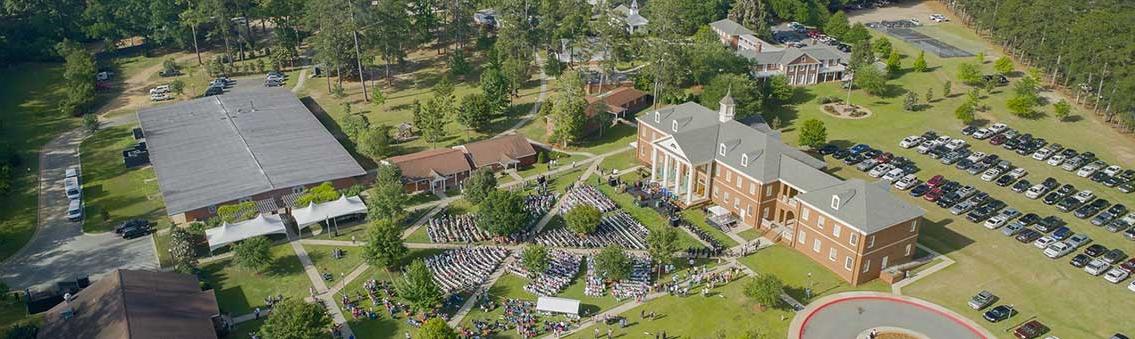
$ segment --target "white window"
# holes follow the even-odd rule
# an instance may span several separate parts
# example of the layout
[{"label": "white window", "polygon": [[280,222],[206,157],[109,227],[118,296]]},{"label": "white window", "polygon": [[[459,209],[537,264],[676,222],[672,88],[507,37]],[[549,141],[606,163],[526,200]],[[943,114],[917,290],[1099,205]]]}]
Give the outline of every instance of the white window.
[{"label": "white window", "polygon": [[[818,215],[817,218],[817,224],[821,229],[826,223],[826,218],[822,215]],[[835,236],[838,236],[838,230],[832,232],[837,235]]]},{"label": "white window", "polygon": [[907,256],[911,256],[912,252],[913,249],[912,244],[907,244],[905,248],[905,255]]},{"label": "white window", "polygon": [[802,221],[806,221],[810,219],[810,210],[805,208],[801,210],[801,219]]},{"label": "white window", "polygon": [[802,230],[801,229],[798,233],[798,241],[800,244],[804,244],[806,241],[806,233]]},{"label": "white window", "polygon": [[864,264],[862,268],[861,272],[866,273],[870,268],[871,261],[868,259]]},{"label": "white window", "polygon": [[832,232],[833,236],[837,238],[840,237],[842,229],[841,228],[839,224],[833,224],[833,227]]},{"label": "white window", "polygon": [[888,267],[887,266],[889,257],[887,256],[886,256],[882,258],[880,267],[880,271]]},{"label": "white window", "polygon": [[911,222],[911,227],[910,232],[916,232],[917,228],[917,219],[916,219]]},{"label": "white window", "polygon": [[722,144],[719,144],[719,154],[721,155],[725,155],[726,153],[726,147],[724,143],[720,143]]},{"label": "white window", "polygon": [[747,154],[742,154],[741,159],[741,165],[747,167],[748,163],[749,163],[749,159]]},{"label": "white window", "polygon": [[848,256],[846,256],[845,259],[845,263],[844,265],[846,270],[851,271],[852,269],[853,261],[852,257]]},{"label": "white window", "polygon": [[660,121],[660,112],[655,112],[654,115],[654,119],[656,123],[659,123]]},{"label": "white window", "polygon": [[869,238],[867,246],[869,248],[873,248],[873,247],[875,243],[875,236],[873,235],[872,234]]},{"label": "white window", "polygon": [[764,210],[762,217],[767,218],[771,216],[770,209],[770,207],[766,207]]},{"label": "white window", "polygon": [[743,177],[739,175],[735,184],[736,187],[739,192],[744,192],[742,191],[743,185]]},{"label": "white window", "polygon": [[732,181],[732,173],[731,171],[727,171],[726,174],[726,180],[724,181],[728,182]]},{"label": "white window", "polygon": [[837,255],[837,250],[833,247],[829,249],[829,260],[832,261],[836,261]]},{"label": "white window", "polygon": [[733,208],[739,210],[740,205],[740,201],[738,197],[737,199],[735,196],[734,201]]},{"label": "white window", "polygon": [[672,130],[675,132],[679,131],[678,130],[678,122],[679,121],[676,120],[672,121]]},{"label": "white window", "polygon": [[730,195],[728,191],[725,191],[723,200],[727,203],[730,197]]},{"label": "white window", "polygon": [[749,194],[751,195],[755,195],[757,187],[758,186],[754,183],[756,182],[751,182],[749,188]]},{"label": "white window", "polygon": [[773,192],[773,186],[771,185],[766,185],[765,189],[765,193],[766,197],[768,196],[772,196]]},{"label": "white window", "polygon": [[813,244],[813,251],[817,253],[820,253],[821,243],[820,239],[814,239]]},{"label": "white window", "polygon": [[831,204],[831,208],[835,210],[837,210],[839,209],[840,199],[838,196],[833,195],[832,197]]},{"label": "white window", "polygon": [[859,238],[859,234],[855,233],[851,233],[850,235],[850,239],[849,241],[852,246],[856,246],[858,244]]}]

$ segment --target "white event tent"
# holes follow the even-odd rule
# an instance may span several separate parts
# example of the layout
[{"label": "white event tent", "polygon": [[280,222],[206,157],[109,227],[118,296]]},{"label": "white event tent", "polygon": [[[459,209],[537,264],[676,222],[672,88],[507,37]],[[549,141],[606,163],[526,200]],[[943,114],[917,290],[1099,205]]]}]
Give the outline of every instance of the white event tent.
[{"label": "white event tent", "polygon": [[354,214],[367,214],[368,208],[359,196],[349,197],[342,195],[339,199],[332,201],[319,204],[310,203],[305,207],[291,210],[291,215],[295,219],[297,226],[301,229],[307,226],[331,219]]},{"label": "white event tent", "polygon": [[536,310],[541,312],[556,313],[575,315],[578,315],[580,306],[580,300],[551,297],[539,297],[537,300]]},{"label": "white event tent", "polygon": [[206,235],[210,250],[211,251],[229,244],[246,239],[269,234],[287,234],[284,222],[278,215],[266,215],[262,213],[249,220],[231,224],[227,222],[220,226],[206,230]]}]

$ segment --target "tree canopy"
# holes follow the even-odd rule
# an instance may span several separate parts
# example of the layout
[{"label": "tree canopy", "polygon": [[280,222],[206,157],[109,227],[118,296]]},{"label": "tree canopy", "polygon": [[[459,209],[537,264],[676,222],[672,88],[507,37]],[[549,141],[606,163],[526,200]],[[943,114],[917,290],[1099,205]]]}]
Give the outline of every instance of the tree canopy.
[{"label": "tree canopy", "polygon": [[623,248],[616,245],[611,245],[604,248],[594,257],[595,263],[595,271],[598,276],[610,281],[619,281],[628,278],[631,272],[632,266],[631,260]]},{"label": "tree canopy", "polygon": [[332,323],[332,319],[323,306],[315,303],[308,303],[296,298],[288,298],[273,305],[272,310],[258,332],[265,338],[296,339],[318,338],[326,335]]},{"label": "tree canopy", "polygon": [[239,242],[233,246],[234,258],[235,262],[240,266],[257,272],[261,272],[272,265],[271,243],[267,237],[261,236],[247,239]]},{"label": "tree canopy", "polygon": [[528,224],[529,213],[525,210],[524,197],[514,191],[497,191],[490,192],[482,202],[477,205],[477,226],[493,234],[502,236],[512,234],[523,229]]},{"label": "tree canopy", "polygon": [[521,263],[528,272],[533,275],[542,273],[548,269],[549,265],[549,253],[548,248],[543,245],[535,244],[526,245],[521,253]]},{"label": "tree canopy", "polygon": [[761,274],[754,277],[747,282],[744,287],[744,294],[758,304],[768,307],[775,307],[780,301],[780,295],[784,293],[784,284],[780,279],[773,275],[769,274]]},{"label": "tree canopy", "polygon": [[404,212],[403,208],[409,198],[406,194],[402,185],[401,172],[397,166],[391,165],[380,165],[377,170],[373,194],[369,195],[367,203],[369,204],[368,217],[372,220],[376,220],[385,219],[395,221],[399,220],[402,216]]},{"label": "tree canopy", "polygon": [[364,243],[362,256],[368,264],[378,267],[382,267],[390,270],[399,266],[408,253],[408,250],[403,243],[401,236],[401,228],[395,223],[386,219],[381,219],[372,222],[368,229],[366,242]]},{"label": "tree canopy", "polygon": [[464,195],[465,199],[474,204],[479,204],[491,193],[497,191],[497,180],[494,174],[490,168],[481,168],[473,171],[464,183]]},{"label": "tree canopy", "polygon": [[746,74],[733,74],[725,73],[714,77],[712,81],[704,87],[703,92],[699,99],[700,103],[704,106],[713,109],[717,108],[721,99],[728,93],[733,96],[736,105],[735,110],[736,118],[740,119],[762,112],[761,108],[762,102],[758,84],[754,81]]},{"label": "tree canopy", "polygon": [[401,279],[394,282],[395,289],[399,296],[407,300],[413,309],[417,311],[427,311],[441,304],[443,294],[440,288],[433,279],[433,274],[431,273],[423,260],[417,259],[404,268]]},{"label": "tree canopy", "polygon": [[816,119],[808,119],[802,124],[798,138],[798,143],[802,146],[806,146],[813,149],[817,149],[825,143],[827,142],[827,132],[824,123]]},{"label": "tree canopy", "polygon": [[581,204],[576,206],[563,215],[567,228],[579,235],[586,235],[592,233],[597,229],[601,220],[601,213],[598,208],[588,204]]}]

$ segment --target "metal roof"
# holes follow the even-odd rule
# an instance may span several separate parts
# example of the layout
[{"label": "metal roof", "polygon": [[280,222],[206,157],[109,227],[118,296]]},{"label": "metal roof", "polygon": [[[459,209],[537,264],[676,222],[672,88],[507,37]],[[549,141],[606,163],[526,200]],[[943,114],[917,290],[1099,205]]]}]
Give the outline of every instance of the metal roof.
[{"label": "metal roof", "polygon": [[265,88],[230,93],[145,109],[138,112],[138,118],[145,133],[151,161],[156,172],[167,210],[171,215],[243,198],[269,191],[348,177],[365,175],[365,171],[302,103],[289,91],[277,88]]}]

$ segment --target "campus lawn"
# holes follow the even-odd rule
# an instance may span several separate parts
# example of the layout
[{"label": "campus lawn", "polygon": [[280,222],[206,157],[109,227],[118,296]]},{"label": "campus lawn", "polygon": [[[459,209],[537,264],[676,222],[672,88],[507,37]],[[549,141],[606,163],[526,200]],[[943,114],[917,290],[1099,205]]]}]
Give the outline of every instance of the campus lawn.
[{"label": "campus lawn", "polygon": [[746,229],[738,233],[737,235],[745,239],[750,241],[759,237],[760,237],[760,234],[756,231],[750,228],[751,229]]},{"label": "campus lawn", "polygon": [[[383,268],[370,267],[357,278],[346,284],[339,294],[335,296],[335,303],[342,311],[357,338],[363,339],[370,338],[391,338],[400,337],[405,333],[415,334],[416,329],[407,323],[405,317],[401,316],[397,319],[391,319],[386,311],[381,305],[373,309],[381,315],[377,320],[363,319],[355,319],[341,303],[341,294],[348,294],[353,298],[358,295],[366,295],[362,287],[366,281],[372,279],[390,282],[401,278],[400,273],[396,271],[390,272]],[[442,250],[431,249],[427,250],[411,250],[408,260],[417,259],[440,253]],[[364,307],[370,308],[370,302],[365,300],[360,304]]]},{"label": "campus lawn", "polygon": [[[810,301],[826,295],[849,291],[875,291],[890,292],[890,286],[878,280],[873,281],[857,286],[852,286],[825,267],[813,261],[805,255],[780,244],[762,249],[753,254],[739,259],[740,262],[757,272],[775,275],[785,283],[786,293],[802,303],[807,305]],[[808,298],[805,289],[810,287],[812,291],[811,298]]]},{"label": "campus lawn", "polygon": [[4,206],[0,211],[0,260],[7,258],[24,246],[30,239],[36,227],[37,215],[38,171],[38,150],[61,132],[80,126],[80,120],[58,112],[57,105],[65,94],[62,77],[62,64],[37,64],[33,63],[0,70],[0,78],[5,79],[6,90],[0,92],[0,116],[5,122],[0,128],[0,144],[5,144],[20,155],[20,165],[12,169],[11,187],[8,193],[0,195],[0,205]]},{"label": "campus lawn", "polygon": [[[768,308],[763,310],[743,295],[744,284],[751,278],[743,278],[714,289],[707,298],[695,293],[687,297],[665,296],[651,301],[623,314],[627,317],[629,326],[624,329],[615,326],[611,327],[616,337],[649,338],[665,330],[668,337],[687,338],[730,338],[737,337],[751,331],[760,334],[762,338],[782,338],[786,336],[787,328],[794,314],[782,308]],[[593,328],[586,328],[568,338],[593,338]],[[639,317],[638,308],[650,312],[655,312],[657,318],[644,320]],[[600,333],[606,333],[608,326],[599,324]]]},{"label": "campus lawn", "polygon": [[[327,284],[332,285],[343,279],[355,269],[363,263],[362,252],[362,247],[313,245],[305,244],[303,246],[307,252],[313,263],[320,273],[330,273],[335,277]],[[335,259],[332,255],[332,250],[336,248],[342,249],[345,253],[345,256],[339,259]]]},{"label": "campus lawn", "polygon": [[627,149],[627,150],[605,157],[600,165],[605,171],[609,173],[611,169],[618,169],[622,173],[627,169],[631,168],[640,164],[636,156],[636,153],[634,149]]},{"label": "campus lawn", "polygon": [[287,298],[303,298],[308,296],[311,284],[290,244],[282,244],[271,247],[273,262],[270,267],[260,274],[237,265],[232,257],[207,263],[201,265],[203,280],[213,289],[222,312],[227,312],[235,316],[251,313],[255,308],[264,306],[264,298],[281,294]]},{"label": "campus lawn", "polygon": [[4,331],[8,325],[13,324],[28,317],[26,308],[22,301],[18,301],[5,291],[4,295],[0,296],[0,323],[0,332]]},{"label": "campus lawn", "polygon": [[[1037,249],[949,214],[930,203],[896,192],[925,209],[927,222],[922,229],[920,243],[953,258],[957,263],[905,288],[904,293],[945,305],[997,332],[1014,326],[1034,316],[1053,329],[1053,334],[1063,337],[1105,337],[1117,331],[1135,332],[1122,312],[1098,312],[1094,309],[1135,309],[1135,301],[1130,292],[1069,266],[1066,258],[1050,260],[1042,256]],[[819,109],[819,97],[832,95],[844,98],[847,92],[834,84],[823,84],[799,90],[797,97],[805,102],[779,112],[789,124],[783,127],[785,141],[795,144],[800,122],[813,117],[826,123],[829,140],[843,146],[866,143],[914,160],[922,170],[919,175],[923,180],[937,173],[977,188],[1025,212],[1060,216],[1078,233],[1083,233],[1109,248],[1119,247],[1129,254],[1135,252],[1135,245],[1122,238],[1036,201],[966,174],[913,151],[899,148],[896,143],[903,137],[932,129],[958,138],[962,124],[953,118],[953,110],[964,101],[967,88],[956,79],[957,65],[974,58],[940,59],[928,52],[926,58],[933,71],[925,73],[905,72],[891,82],[893,93],[883,98],[867,96],[859,90],[853,92],[852,101],[874,111],[874,116],[860,120],[847,120],[831,117]],[[1008,113],[1005,103],[1012,91],[1011,85],[999,88],[982,101],[991,107],[990,111],[978,114],[981,123],[1004,122],[1017,129],[1081,151],[1092,151],[1108,162],[1131,168],[1131,157],[1131,140],[1077,110],[1072,113],[1081,117],[1067,121],[1058,121],[1049,115],[1033,120],[1017,118]],[[984,142],[967,138],[977,151],[993,152],[1029,170],[1028,180],[1038,182],[1049,176],[1082,189],[1090,189],[1111,202],[1130,201],[1131,197],[1039,162],[1013,154]],[[964,304],[971,295],[985,288],[1002,297],[1002,302],[1016,305],[1020,314],[1009,321],[993,325],[980,319],[980,313],[969,310]],[[920,111],[906,112],[901,108],[904,88],[922,96],[928,88],[933,88],[937,99]],[[918,51],[907,43],[891,39],[894,46],[904,55],[903,66],[909,67]],[[837,162],[829,162],[829,168],[838,176],[871,179]],[[938,28],[957,37],[984,43],[966,29]],[[953,81],[954,96],[941,99],[941,84],[947,80]],[[981,67],[991,73],[991,61]],[[1049,105],[1041,107],[1041,111],[1052,112]],[[987,53],[987,61],[999,57]]]},{"label": "campus lawn", "polygon": [[129,219],[139,218],[156,221],[164,217],[164,208],[154,171],[150,166],[126,170],[122,160],[121,150],[131,147],[135,144],[131,131],[136,125],[130,124],[102,129],[83,141],[80,147],[82,168],[83,198],[85,206],[83,226],[84,232],[103,232],[111,230],[117,224]]},{"label": "campus lawn", "polygon": [[[596,187],[616,203],[620,209],[626,212],[640,222],[650,230],[655,230],[669,226],[663,216],[653,209],[646,207],[640,207],[635,204],[632,196],[626,193],[618,193],[615,187],[611,187],[604,182]],[[686,232],[681,231],[676,246],[683,249],[688,248],[704,248],[705,246]]]},{"label": "campus lawn", "polygon": [[[584,295],[586,268],[586,262],[581,262],[581,270],[572,283],[556,297],[580,300],[581,314],[586,317],[622,304],[627,300],[619,301],[610,295],[597,297]],[[522,289],[531,280],[527,278],[510,273],[505,273],[489,290],[490,297],[500,305],[504,304],[507,299],[517,299],[534,302],[539,297]],[[472,327],[472,320],[483,320],[490,321],[501,319],[504,313],[504,307],[500,306],[486,313],[478,308],[473,308],[462,321],[462,326]],[[513,338],[519,338],[514,329],[494,335],[494,337]]]}]

